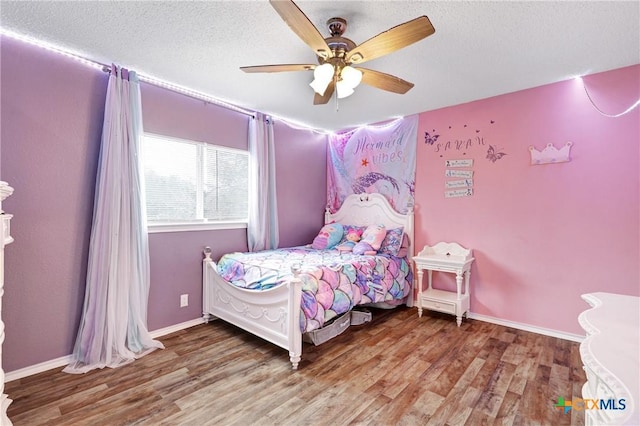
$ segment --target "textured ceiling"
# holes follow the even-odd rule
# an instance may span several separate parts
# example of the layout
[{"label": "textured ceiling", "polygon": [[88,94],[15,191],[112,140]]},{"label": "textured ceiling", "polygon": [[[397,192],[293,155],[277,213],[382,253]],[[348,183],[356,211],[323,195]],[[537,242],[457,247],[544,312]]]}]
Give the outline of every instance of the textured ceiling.
[{"label": "textured ceiling", "polygon": [[239,66],[287,63],[315,63],[314,53],[292,32],[267,1],[122,1],[2,1],[0,5],[0,24],[4,29],[43,40],[98,62],[118,64],[148,75],[197,90],[239,106],[268,113],[312,127],[335,130],[462,103],[567,79],[577,75],[598,72],[640,63],[640,1],[602,1],[508,2],[464,1],[300,1],[296,2],[323,35],[328,36],[325,24],[330,17],[339,16],[348,20],[346,37],[360,43],[383,31],[421,15],[427,15],[436,29],[435,35],[384,57],[367,62],[365,67],[395,75],[416,85],[406,95],[399,95],[360,85],[353,96],[339,100],[337,112],[334,100],[323,106],[312,106],[311,72],[248,74],[239,70]]}]

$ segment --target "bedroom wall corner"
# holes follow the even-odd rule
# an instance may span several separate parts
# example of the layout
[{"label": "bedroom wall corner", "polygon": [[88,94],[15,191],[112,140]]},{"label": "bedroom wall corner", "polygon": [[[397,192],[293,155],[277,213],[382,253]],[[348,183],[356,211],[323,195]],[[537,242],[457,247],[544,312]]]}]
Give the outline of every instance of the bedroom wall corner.
[{"label": "bedroom wall corner", "polygon": [[324,214],[326,202],[327,135],[310,130],[295,128],[280,120],[276,120],[274,129],[276,150],[276,181],[278,200],[278,209],[280,238],[279,247],[288,247],[302,245],[311,243],[324,223]]}]

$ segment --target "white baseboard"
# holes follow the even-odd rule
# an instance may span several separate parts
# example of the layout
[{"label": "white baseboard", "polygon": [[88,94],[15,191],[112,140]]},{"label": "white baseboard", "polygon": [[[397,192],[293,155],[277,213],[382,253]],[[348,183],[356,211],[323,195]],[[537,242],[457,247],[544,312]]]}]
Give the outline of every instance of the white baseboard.
[{"label": "white baseboard", "polygon": [[[45,371],[62,367],[68,365],[72,359],[72,355],[68,355],[59,358],[47,361],[31,366],[5,373],[5,383],[9,382],[40,373]],[[200,318],[185,322],[150,332],[151,337],[155,339],[162,336],[201,324],[205,322],[205,321],[202,317]]]},{"label": "white baseboard", "polygon": [[468,312],[468,318],[513,328],[526,331],[576,342],[581,343],[586,336],[569,333],[559,331],[515,322],[479,314]]},{"label": "white baseboard", "polygon": [[5,373],[5,383],[9,382],[29,376],[37,374],[45,371],[62,367],[67,365],[71,362],[72,356],[68,355],[59,358],[47,361],[31,366]]},{"label": "white baseboard", "polygon": [[204,317],[201,317],[196,319],[185,322],[171,326],[156,330],[150,332],[151,337],[155,339],[156,338],[164,336],[172,333],[178,331],[195,326],[201,324],[205,323]]}]

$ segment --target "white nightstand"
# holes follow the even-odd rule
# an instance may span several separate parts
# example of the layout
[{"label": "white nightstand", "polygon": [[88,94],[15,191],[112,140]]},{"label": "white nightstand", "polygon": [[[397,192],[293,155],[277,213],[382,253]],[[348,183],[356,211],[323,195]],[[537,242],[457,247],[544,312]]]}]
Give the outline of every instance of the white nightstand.
[{"label": "white nightstand", "polygon": [[[421,318],[423,308],[456,315],[457,325],[460,326],[462,321],[462,315],[468,312],[470,304],[470,270],[473,259],[471,249],[466,249],[456,243],[439,242],[433,246],[425,246],[421,252],[413,258],[416,266],[418,279],[418,313]],[[432,271],[456,273],[456,293],[432,288]],[[428,270],[428,290],[422,290],[423,270]],[[463,274],[465,283],[464,294],[462,290]]]}]

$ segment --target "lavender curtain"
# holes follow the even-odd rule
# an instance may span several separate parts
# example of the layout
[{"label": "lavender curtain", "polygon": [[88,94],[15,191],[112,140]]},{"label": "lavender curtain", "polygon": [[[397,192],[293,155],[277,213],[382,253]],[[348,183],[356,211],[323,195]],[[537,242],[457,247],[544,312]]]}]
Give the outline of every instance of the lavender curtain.
[{"label": "lavender curtain", "polygon": [[70,373],[82,373],[98,368],[110,367],[114,368],[128,363],[163,345],[150,337],[146,324],[148,294],[149,290],[149,255],[143,182],[140,175],[139,154],[142,132],[142,121],[139,83],[135,72],[120,68],[113,65],[109,79],[94,203],[94,214],[90,242],[84,306],[71,362],[63,371]]},{"label": "lavender curtain", "polygon": [[249,179],[249,220],[247,230],[249,252],[267,249],[274,249],[278,247],[279,237],[276,194],[274,136],[272,118],[261,113],[256,113],[254,117],[250,118],[249,127],[249,139],[248,143],[250,156]]}]

